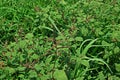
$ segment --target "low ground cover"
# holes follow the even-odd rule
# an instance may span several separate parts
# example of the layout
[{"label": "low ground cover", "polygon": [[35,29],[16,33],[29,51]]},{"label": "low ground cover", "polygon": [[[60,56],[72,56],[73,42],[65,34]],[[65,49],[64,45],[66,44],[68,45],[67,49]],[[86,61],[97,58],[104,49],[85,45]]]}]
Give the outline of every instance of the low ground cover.
[{"label": "low ground cover", "polygon": [[0,0],[0,80],[58,80],[120,80],[120,22],[120,0]]}]

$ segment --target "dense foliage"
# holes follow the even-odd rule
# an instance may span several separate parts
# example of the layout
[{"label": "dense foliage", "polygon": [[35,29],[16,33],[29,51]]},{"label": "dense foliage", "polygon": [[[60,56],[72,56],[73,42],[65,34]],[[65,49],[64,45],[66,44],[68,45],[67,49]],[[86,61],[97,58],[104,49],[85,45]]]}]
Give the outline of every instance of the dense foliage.
[{"label": "dense foliage", "polygon": [[0,80],[120,80],[120,0],[0,0]]}]

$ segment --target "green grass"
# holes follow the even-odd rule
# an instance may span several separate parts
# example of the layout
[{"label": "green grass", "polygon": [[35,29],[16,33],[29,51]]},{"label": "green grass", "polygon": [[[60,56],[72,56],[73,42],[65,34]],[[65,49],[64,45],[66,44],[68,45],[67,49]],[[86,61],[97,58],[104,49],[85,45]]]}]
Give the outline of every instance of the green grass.
[{"label": "green grass", "polygon": [[120,14],[119,16],[120,10],[120,4],[119,0],[62,0],[0,0],[0,80],[119,80],[120,78],[120,20]]}]

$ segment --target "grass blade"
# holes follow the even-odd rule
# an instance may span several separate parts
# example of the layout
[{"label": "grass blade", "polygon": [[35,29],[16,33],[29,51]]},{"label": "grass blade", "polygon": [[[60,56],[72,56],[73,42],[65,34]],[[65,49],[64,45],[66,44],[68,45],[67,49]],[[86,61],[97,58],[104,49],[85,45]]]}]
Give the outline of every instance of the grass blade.
[{"label": "grass blade", "polygon": [[82,47],[84,44],[85,43],[92,40],[93,39],[88,39],[84,41],[83,41],[81,45],[80,46],[80,53],[83,53],[81,52],[82,50],[81,51],[82,48]]},{"label": "grass blade", "polygon": [[58,29],[53,20],[49,17],[48,20],[49,18],[49,20],[57,31],[58,31],[59,34],[61,34],[60,30]]},{"label": "grass blade", "polygon": [[113,73],[111,69],[107,63],[103,60],[98,58],[94,58],[84,57],[84,58],[89,60],[90,61],[99,61],[106,65],[110,71],[112,73]]},{"label": "grass blade", "polygon": [[82,52],[83,55],[85,55],[89,49],[91,46],[92,48],[92,44],[99,39],[94,39],[96,40],[93,40],[86,46]]}]

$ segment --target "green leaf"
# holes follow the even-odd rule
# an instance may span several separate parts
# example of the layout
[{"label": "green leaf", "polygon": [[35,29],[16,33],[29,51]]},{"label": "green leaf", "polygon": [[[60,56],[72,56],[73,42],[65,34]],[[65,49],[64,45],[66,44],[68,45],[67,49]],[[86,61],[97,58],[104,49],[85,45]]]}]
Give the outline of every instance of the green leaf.
[{"label": "green leaf", "polygon": [[100,80],[105,80],[105,77],[102,71],[97,74],[99,74],[98,77]]},{"label": "green leaf", "polygon": [[69,38],[69,41],[74,41],[74,38]]},{"label": "green leaf", "polygon": [[5,57],[6,55],[9,59],[10,58],[12,54],[10,53],[12,52],[6,52]]},{"label": "green leaf", "polygon": [[116,6],[115,8],[114,6],[114,10],[117,12],[119,12],[120,10],[120,8]]},{"label": "green leaf", "polygon": [[115,75],[114,76],[110,76],[109,75],[108,80],[120,80],[120,78]]},{"label": "green leaf", "polygon": [[27,49],[27,51],[29,55],[35,52],[34,51],[33,49],[32,49]]},{"label": "green leaf", "polygon": [[64,70],[60,70],[56,69],[54,73],[54,76],[56,80],[68,80],[67,76]]},{"label": "green leaf", "polygon": [[45,27],[47,26],[44,24],[43,25],[38,27],[41,29],[41,28],[49,30],[53,32],[53,29],[49,27]]},{"label": "green leaf", "polygon": [[18,77],[20,78],[24,78],[24,75],[23,74],[19,74]]},{"label": "green leaf", "polygon": [[102,45],[109,45],[109,43],[105,41],[102,41]]},{"label": "green leaf", "polygon": [[22,67],[17,67],[17,70],[19,71],[23,71],[27,68],[25,67],[24,67],[20,66]]},{"label": "green leaf", "polygon": [[41,70],[41,65],[37,63],[37,65],[36,63],[34,67],[37,71]]},{"label": "green leaf", "polygon": [[10,72],[8,73],[11,74],[15,73],[15,68],[7,67],[4,69]]},{"label": "green leaf", "polygon": [[42,80],[49,80],[49,75],[44,75],[40,77],[41,79]]},{"label": "green leaf", "polygon": [[60,4],[64,5],[68,4],[63,0],[61,0],[60,3]]},{"label": "green leaf", "polygon": [[75,40],[78,41],[83,41],[83,38],[81,37],[76,37]]},{"label": "green leaf", "polygon": [[31,33],[27,33],[25,36],[26,39],[32,39],[34,35]]},{"label": "green leaf", "polygon": [[100,30],[103,28],[96,28],[96,33],[95,31],[96,36],[105,34]]},{"label": "green leaf", "polygon": [[74,80],[84,80],[84,77],[79,77]]},{"label": "green leaf", "polygon": [[81,26],[81,31],[83,35],[83,36],[87,36],[88,32],[88,29],[86,28],[84,27],[86,26],[82,27]]},{"label": "green leaf", "polygon": [[24,40],[19,41],[19,45],[18,43],[19,48],[25,48],[26,44],[26,41]]},{"label": "green leaf", "polygon": [[6,74],[2,74],[0,77],[0,80],[4,80],[4,79],[6,76]]},{"label": "green leaf", "polygon": [[25,60],[24,55],[25,54],[20,54],[19,58],[21,63],[22,62]]},{"label": "green leaf", "polygon": [[118,46],[114,48],[114,54],[115,54],[120,52],[120,48]]},{"label": "green leaf", "polygon": [[115,67],[116,71],[120,72],[120,64],[115,63]]},{"label": "green leaf", "polygon": [[87,67],[89,67],[89,61],[87,60],[81,60],[81,64],[82,64]]},{"label": "green leaf", "polygon": [[38,59],[40,57],[38,55],[34,53],[31,57],[33,59]]},{"label": "green leaf", "polygon": [[35,70],[31,70],[27,73],[29,73],[29,78],[33,78],[37,77],[37,72]]},{"label": "green leaf", "polygon": [[51,56],[47,57],[47,59],[45,61],[46,64],[49,64],[51,62],[52,58],[52,56]]}]

